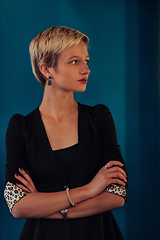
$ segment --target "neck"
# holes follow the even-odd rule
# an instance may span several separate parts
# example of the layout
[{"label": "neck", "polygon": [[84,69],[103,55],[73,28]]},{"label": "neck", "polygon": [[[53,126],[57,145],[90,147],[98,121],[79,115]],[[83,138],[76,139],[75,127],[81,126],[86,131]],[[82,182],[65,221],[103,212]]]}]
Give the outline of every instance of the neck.
[{"label": "neck", "polygon": [[45,87],[44,92],[43,99],[41,104],[39,108],[40,112],[41,112],[42,116],[48,116],[52,117],[57,120],[61,120],[66,116],[68,116],[75,111],[77,111],[77,104],[73,96],[73,92],[69,92],[55,91],[51,88],[53,87]]}]

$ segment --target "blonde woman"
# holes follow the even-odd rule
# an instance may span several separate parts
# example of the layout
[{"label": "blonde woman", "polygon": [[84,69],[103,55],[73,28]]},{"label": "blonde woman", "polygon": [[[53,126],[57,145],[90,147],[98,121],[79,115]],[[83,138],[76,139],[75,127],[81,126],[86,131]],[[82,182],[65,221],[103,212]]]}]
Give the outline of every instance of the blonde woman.
[{"label": "blonde woman", "polygon": [[74,100],[73,92],[84,92],[86,87],[90,71],[88,66],[89,58],[87,47],[89,40],[87,36],[74,29],[63,27],[51,27],[37,35],[32,41],[30,45],[30,54],[33,73],[37,79],[44,88],[44,93],[42,102],[39,107],[25,117],[19,114],[14,115],[10,120],[6,135],[7,162],[6,167],[6,184],[4,195],[11,213],[16,218],[27,218],[26,222],[20,237],[21,240],[56,240],[67,239],[65,240],[111,239],[109,240],[124,239],[113,216],[111,210],[115,208],[123,206],[126,196],[126,187],[127,181],[126,168],[117,141],[116,132],[113,119],[109,110],[106,106],[99,104],[92,107],[78,103]]}]

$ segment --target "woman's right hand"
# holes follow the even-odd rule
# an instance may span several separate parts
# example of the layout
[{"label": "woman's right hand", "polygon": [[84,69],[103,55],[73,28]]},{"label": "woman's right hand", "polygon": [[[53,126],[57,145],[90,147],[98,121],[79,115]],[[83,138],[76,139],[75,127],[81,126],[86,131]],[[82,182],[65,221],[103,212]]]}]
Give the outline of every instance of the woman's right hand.
[{"label": "woman's right hand", "polygon": [[89,196],[89,198],[92,198],[97,196],[104,191],[105,188],[111,184],[119,184],[123,186],[125,186],[127,181],[127,177],[125,171],[120,167],[123,167],[123,165],[121,162],[112,160],[114,161],[107,162],[107,169],[105,166],[100,169],[99,171],[90,183],[86,185]]}]

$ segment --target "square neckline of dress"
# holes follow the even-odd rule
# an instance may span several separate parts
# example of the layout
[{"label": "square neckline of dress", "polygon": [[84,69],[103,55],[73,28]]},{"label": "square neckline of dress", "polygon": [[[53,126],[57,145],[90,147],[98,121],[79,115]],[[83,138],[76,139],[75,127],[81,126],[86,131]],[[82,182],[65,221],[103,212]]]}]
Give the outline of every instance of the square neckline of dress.
[{"label": "square neckline of dress", "polygon": [[[51,153],[53,158],[56,163],[57,166],[59,170],[63,176],[64,179],[67,183],[67,181],[62,171],[61,170],[56,158],[54,154],[54,150],[52,148],[48,137],[46,131],[41,115],[39,108],[39,107],[37,108],[39,117],[41,124],[45,137],[45,138],[47,142]],[[78,106],[78,143],[75,144],[78,144],[76,156],[75,161],[73,165],[73,167],[68,178],[68,180],[69,180],[76,167],[78,159],[78,157],[80,149],[79,145],[81,144],[79,144],[80,140],[80,122],[79,120],[81,115],[80,112],[80,104],[81,103],[77,102]]]}]

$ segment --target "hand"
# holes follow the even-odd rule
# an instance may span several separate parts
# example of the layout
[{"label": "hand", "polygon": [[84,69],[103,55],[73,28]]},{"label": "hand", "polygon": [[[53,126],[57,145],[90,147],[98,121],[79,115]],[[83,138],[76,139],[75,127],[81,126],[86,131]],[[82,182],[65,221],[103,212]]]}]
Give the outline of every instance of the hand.
[{"label": "hand", "polygon": [[33,182],[30,176],[28,171],[26,172],[21,168],[19,168],[19,172],[23,175],[21,176],[17,174],[15,174],[15,178],[21,182],[22,184],[17,183],[16,185],[22,189],[30,193],[37,192],[37,191]]},{"label": "hand", "polygon": [[91,198],[98,196],[99,194],[103,192],[104,189],[108,186],[113,183],[115,184],[119,184],[123,186],[125,186],[125,184],[127,181],[127,177],[125,171],[121,168],[123,165],[121,162],[117,161],[111,161],[107,163],[107,167],[109,168],[103,167],[102,167],[93,179],[87,186],[87,189]]}]

